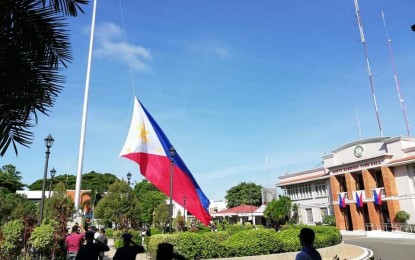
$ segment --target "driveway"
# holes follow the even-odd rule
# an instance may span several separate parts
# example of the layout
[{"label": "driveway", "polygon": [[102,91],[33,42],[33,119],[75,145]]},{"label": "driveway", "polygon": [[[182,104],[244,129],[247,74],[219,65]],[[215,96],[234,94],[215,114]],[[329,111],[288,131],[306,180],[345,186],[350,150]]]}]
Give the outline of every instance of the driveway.
[{"label": "driveway", "polygon": [[393,260],[398,260],[415,259],[415,239],[407,239],[373,238],[369,238],[361,236],[358,237],[354,236],[343,236],[344,242],[348,244],[355,245],[370,249],[373,251],[375,260],[383,259],[384,260],[392,259]]}]

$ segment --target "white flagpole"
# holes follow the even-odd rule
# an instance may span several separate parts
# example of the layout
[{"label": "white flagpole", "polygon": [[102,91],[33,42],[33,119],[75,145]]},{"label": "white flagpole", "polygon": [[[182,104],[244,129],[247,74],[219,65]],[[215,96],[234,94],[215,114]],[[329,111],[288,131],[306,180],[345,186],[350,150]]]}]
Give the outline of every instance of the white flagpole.
[{"label": "white flagpole", "polygon": [[88,59],[86,78],[84,98],[83,114],[82,121],[81,132],[79,153],[78,162],[77,176],[76,180],[75,203],[76,216],[79,217],[79,211],[80,197],[82,178],[84,151],[85,137],[87,118],[88,100],[89,88],[90,76],[90,72],[92,56],[92,51],[93,45],[95,24],[96,10],[97,0],[94,0],[92,19],[89,50]]}]

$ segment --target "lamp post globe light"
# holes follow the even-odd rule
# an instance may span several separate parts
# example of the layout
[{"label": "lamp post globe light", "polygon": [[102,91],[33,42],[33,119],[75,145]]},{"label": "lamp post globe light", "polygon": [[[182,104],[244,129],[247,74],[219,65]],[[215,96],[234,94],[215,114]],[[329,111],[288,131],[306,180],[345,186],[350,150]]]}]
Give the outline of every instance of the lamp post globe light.
[{"label": "lamp post globe light", "polygon": [[49,194],[48,198],[52,197],[51,196],[51,191],[52,187],[53,179],[56,173],[56,171],[53,167],[52,170],[50,172],[51,178],[49,190]]},{"label": "lamp post globe light", "polygon": [[169,149],[170,153],[170,198],[169,222],[169,233],[172,233],[172,226],[173,208],[172,200],[173,194],[173,169],[174,157],[176,153],[176,151],[174,147],[172,147]]},{"label": "lamp post globe light", "polygon": [[127,177],[128,183],[129,188],[130,186],[130,182],[132,175],[130,172],[128,172]]},{"label": "lamp post globe light", "polygon": [[45,190],[47,174],[48,167],[48,163],[50,151],[50,149],[52,146],[54,142],[54,140],[50,133],[44,140],[45,141],[46,151],[46,156],[44,169],[44,173],[42,187],[41,205],[40,208],[40,217],[39,222],[41,225],[43,218],[44,203],[45,197]]}]

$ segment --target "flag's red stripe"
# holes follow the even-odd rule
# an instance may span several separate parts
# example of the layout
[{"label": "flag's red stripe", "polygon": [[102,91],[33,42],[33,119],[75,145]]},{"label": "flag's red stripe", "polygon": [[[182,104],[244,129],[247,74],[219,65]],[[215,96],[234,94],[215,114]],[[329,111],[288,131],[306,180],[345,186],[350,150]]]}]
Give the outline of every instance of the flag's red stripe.
[{"label": "flag's red stripe", "polygon": [[[145,153],[130,153],[123,156],[139,164],[141,174],[167,196],[170,196],[170,161],[168,157],[164,156],[156,155]],[[186,198],[186,209],[204,224],[208,225],[211,218],[208,212],[206,211],[201,203],[192,181],[180,168],[174,165],[173,170],[173,200],[182,206],[184,206],[184,195]]]}]

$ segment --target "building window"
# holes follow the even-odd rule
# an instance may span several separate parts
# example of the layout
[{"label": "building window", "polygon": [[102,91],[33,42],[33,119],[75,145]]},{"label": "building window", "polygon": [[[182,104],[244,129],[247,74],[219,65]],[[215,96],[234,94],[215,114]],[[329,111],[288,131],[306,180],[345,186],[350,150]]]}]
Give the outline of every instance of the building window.
[{"label": "building window", "polygon": [[306,219],[307,223],[313,223],[313,217],[312,210],[311,208],[307,208],[306,210],[305,208],[306,214]]},{"label": "building window", "polygon": [[319,182],[317,182],[314,184],[315,188],[315,196],[318,197],[322,197],[327,196],[327,192],[325,182],[323,181]]},{"label": "building window", "polygon": [[322,207],[324,208],[320,208],[321,218],[323,221],[325,217],[328,216],[328,208],[326,207]]}]

